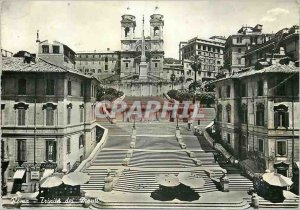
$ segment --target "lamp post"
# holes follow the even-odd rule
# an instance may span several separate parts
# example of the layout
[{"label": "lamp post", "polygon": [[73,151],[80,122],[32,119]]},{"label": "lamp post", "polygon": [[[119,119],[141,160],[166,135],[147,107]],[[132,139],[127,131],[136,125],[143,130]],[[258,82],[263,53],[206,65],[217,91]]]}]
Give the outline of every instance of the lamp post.
[{"label": "lamp post", "polygon": [[170,78],[172,82],[172,89],[173,91],[173,86],[175,78],[175,74],[173,73],[172,73]]}]

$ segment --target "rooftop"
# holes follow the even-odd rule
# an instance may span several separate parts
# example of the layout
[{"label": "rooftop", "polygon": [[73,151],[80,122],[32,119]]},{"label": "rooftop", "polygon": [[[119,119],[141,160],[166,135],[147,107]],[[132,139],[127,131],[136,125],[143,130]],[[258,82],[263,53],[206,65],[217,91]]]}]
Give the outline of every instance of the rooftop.
[{"label": "rooftop", "polygon": [[2,71],[7,72],[67,72],[79,75],[84,77],[91,78],[93,78],[92,77],[70,68],[66,67],[58,66],[52,63],[41,58],[39,58],[38,62],[25,62],[23,57],[3,57],[2,60]]},{"label": "rooftop", "polygon": [[295,73],[299,73],[299,71],[298,67],[295,66],[293,62],[291,62],[287,65],[282,65],[278,63],[272,65],[259,70],[256,70],[255,67],[250,67],[243,70],[245,71],[240,71],[227,77],[225,77],[218,79],[212,82],[217,82],[226,80],[231,79],[237,79],[252,76],[256,75],[260,75],[268,73],[290,73],[288,74]]}]

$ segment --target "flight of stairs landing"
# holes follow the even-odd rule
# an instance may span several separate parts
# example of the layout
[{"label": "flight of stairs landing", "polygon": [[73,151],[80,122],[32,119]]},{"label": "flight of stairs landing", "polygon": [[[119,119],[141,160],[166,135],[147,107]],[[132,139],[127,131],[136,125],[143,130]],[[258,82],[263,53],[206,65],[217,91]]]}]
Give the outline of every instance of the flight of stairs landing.
[{"label": "flight of stairs landing", "polygon": [[[169,172],[167,168],[166,171],[160,172],[162,171],[145,171],[129,170],[123,171],[123,173],[114,187],[114,190],[118,191],[136,193],[151,193],[156,190],[159,189],[159,185],[156,181],[156,175],[161,174],[173,174],[177,176],[179,172],[170,171]],[[205,173],[203,170],[197,170],[192,172],[198,175],[200,175],[203,179],[204,177],[205,182],[204,186],[200,188],[194,188],[195,191],[199,193],[213,192],[218,190],[213,182]]]}]

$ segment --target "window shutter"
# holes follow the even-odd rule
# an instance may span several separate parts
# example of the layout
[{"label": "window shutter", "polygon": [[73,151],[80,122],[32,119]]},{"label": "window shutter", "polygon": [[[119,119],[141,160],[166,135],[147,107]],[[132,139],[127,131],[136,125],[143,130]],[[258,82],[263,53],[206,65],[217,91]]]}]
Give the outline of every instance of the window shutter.
[{"label": "window shutter", "polygon": [[284,113],[285,117],[285,126],[287,130],[289,126],[289,112],[286,112]]},{"label": "window shutter", "polygon": [[24,140],[20,141],[22,142],[22,157],[23,155],[22,160],[25,161],[26,161],[26,141]]},{"label": "window shutter", "polygon": [[49,153],[49,141],[46,141],[46,160],[49,160],[49,155],[48,157]]},{"label": "window shutter", "polygon": [[56,141],[53,141],[53,157],[52,159],[55,163],[56,161],[56,156],[57,152]]},{"label": "window shutter", "polygon": [[274,128],[277,129],[279,125],[279,116],[278,112],[275,111],[274,114]]}]

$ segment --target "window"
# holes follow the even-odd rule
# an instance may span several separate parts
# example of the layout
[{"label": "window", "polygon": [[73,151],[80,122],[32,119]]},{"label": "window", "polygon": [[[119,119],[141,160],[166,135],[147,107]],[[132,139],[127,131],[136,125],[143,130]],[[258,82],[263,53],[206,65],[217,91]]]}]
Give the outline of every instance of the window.
[{"label": "window", "polygon": [[18,125],[25,125],[25,118],[26,110],[23,108],[19,108],[18,110],[17,108],[18,116]]},{"label": "window", "polygon": [[226,97],[229,98],[230,96],[230,88],[229,84],[226,88]]},{"label": "window", "polygon": [[287,155],[287,141],[285,140],[277,140],[276,143],[276,155],[280,156],[284,156]]},{"label": "window", "polygon": [[206,50],[206,46],[203,46],[203,50]]},{"label": "window", "polygon": [[84,111],[83,107],[81,108],[80,109],[80,121],[82,124],[83,121]]},{"label": "window", "polygon": [[46,110],[46,125],[49,126],[54,125],[54,111],[51,107],[47,107]]},{"label": "window", "polygon": [[260,105],[259,103],[256,107],[256,125],[260,126],[264,126],[264,105],[260,103]]},{"label": "window", "polygon": [[208,51],[211,51],[211,47],[208,47]]},{"label": "window", "polygon": [[71,124],[71,111],[72,109],[71,108],[67,108],[67,124]]},{"label": "window", "polygon": [[85,147],[84,146],[84,140],[83,135],[80,135],[79,140],[79,148]]},{"label": "window", "polygon": [[46,86],[46,95],[54,95],[54,80],[50,79],[48,81],[47,79]]},{"label": "window", "polygon": [[155,68],[157,68],[158,67],[158,63],[155,63]]},{"label": "window", "polygon": [[131,28],[127,27],[124,29],[125,33],[125,37],[127,37],[129,34],[130,29]]},{"label": "window", "polygon": [[84,95],[84,84],[85,83],[81,82],[80,91],[80,96],[83,97]]},{"label": "window", "polygon": [[227,115],[227,123],[231,123],[231,106],[229,103],[226,107]]},{"label": "window", "polygon": [[282,105],[274,106],[274,126],[276,130],[279,127],[285,127],[287,130],[289,126],[289,116],[288,107],[284,105],[280,104]]},{"label": "window", "polygon": [[67,153],[68,155],[71,151],[71,139],[69,138],[67,138]]},{"label": "window", "polygon": [[246,91],[247,93],[247,88],[245,87],[247,87],[245,83],[242,83],[241,86],[241,97],[246,97],[247,96]]},{"label": "window", "polygon": [[46,159],[47,161],[51,161],[56,162],[56,152],[57,154],[56,141],[54,140],[46,140]]},{"label": "window", "polygon": [[109,65],[105,64],[105,71],[108,71],[108,66]]},{"label": "window", "polygon": [[241,62],[241,58],[238,58],[238,63],[240,66]]},{"label": "window", "polygon": [[237,43],[242,43],[242,37],[237,37]]},{"label": "window", "polygon": [[26,140],[24,139],[17,139],[17,161],[26,161]]},{"label": "window", "polygon": [[91,72],[94,73],[95,73],[95,69],[92,69]]},{"label": "window", "polygon": [[24,79],[19,79],[18,84],[18,94],[21,95],[26,95],[26,80]]},{"label": "window", "polygon": [[263,96],[263,80],[261,80],[257,82],[257,96]]},{"label": "window", "polygon": [[108,57],[105,57],[105,63],[109,62],[108,61]]},{"label": "window", "polygon": [[128,68],[128,63],[125,63],[125,68]]},{"label": "window", "polygon": [[222,88],[220,86],[218,89],[218,94],[219,98],[222,98]]},{"label": "window", "polygon": [[159,34],[159,29],[156,25],[156,27],[154,27],[154,36],[158,36]]},{"label": "window", "polygon": [[229,133],[227,133],[227,143],[230,144],[231,144],[231,137]]},{"label": "window", "polygon": [[47,45],[42,45],[42,53],[49,53],[49,46]]},{"label": "window", "polygon": [[241,53],[241,48],[238,48],[238,53]]},{"label": "window", "polygon": [[53,54],[59,54],[60,48],[59,46],[55,45],[53,45]]},{"label": "window", "polygon": [[98,73],[101,73],[101,69],[98,69]]},{"label": "window", "polygon": [[241,123],[243,124],[247,124],[248,120],[248,109],[246,104],[242,104],[241,111]]},{"label": "window", "polygon": [[71,81],[68,81],[68,95],[72,95],[72,85]]},{"label": "window", "polygon": [[220,103],[217,107],[217,119],[218,121],[222,121],[222,110],[223,108],[221,104]]},{"label": "window", "polygon": [[264,152],[264,140],[262,139],[258,139],[258,151],[260,152]]}]

